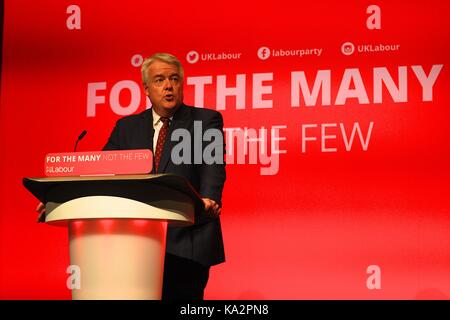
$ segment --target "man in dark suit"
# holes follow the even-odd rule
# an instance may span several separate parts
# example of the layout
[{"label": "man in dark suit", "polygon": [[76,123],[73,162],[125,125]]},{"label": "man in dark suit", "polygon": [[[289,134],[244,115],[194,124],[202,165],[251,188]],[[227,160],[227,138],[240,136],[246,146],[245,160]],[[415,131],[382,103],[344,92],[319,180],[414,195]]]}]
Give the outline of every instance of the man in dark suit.
[{"label": "man in dark suit", "polygon": [[197,300],[202,299],[209,276],[210,267],[225,261],[220,219],[222,192],[226,176],[222,153],[222,159],[211,164],[211,161],[193,161],[195,151],[203,153],[205,142],[197,149],[193,144],[196,139],[191,138],[191,159],[188,163],[174,164],[171,152],[177,142],[171,140],[172,132],[177,129],[186,129],[194,138],[194,123],[201,124],[202,133],[209,129],[220,130],[223,151],[223,120],[221,114],[216,111],[191,107],[183,104],[183,67],[175,56],[163,53],[158,53],[146,59],[141,67],[144,89],[152,104],[152,108],[138,114],[125,117],[117,121],[104,150],[131,149],[151,149],[154,153],[154,166],[153,173],[172,173],[185,177],[200,194],[204,203],[204,214],[195,217],[195,225],[187,227],[168,227],[162,299],[167,300],[192,299]]}]

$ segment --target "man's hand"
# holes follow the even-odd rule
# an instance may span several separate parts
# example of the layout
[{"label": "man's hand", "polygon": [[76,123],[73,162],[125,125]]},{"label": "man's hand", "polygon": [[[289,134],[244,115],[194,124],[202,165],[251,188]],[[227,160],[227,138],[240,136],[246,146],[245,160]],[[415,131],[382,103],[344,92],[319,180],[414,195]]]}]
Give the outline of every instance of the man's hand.
[{"label": "man's hand", "polygon": [[36,209],[36,212],[39,214],[37,220],[38,224],[40,222],[45,222],[45,215],[46,211],[45,206],[43,203],[39,203]]},{"label": "man's hand", "polygon": [[202,198],[203,201],[205,206],[205,212],[208,217],[214,218],[218,218],[221,212],[221,208],[215,201],[208,198]]}]

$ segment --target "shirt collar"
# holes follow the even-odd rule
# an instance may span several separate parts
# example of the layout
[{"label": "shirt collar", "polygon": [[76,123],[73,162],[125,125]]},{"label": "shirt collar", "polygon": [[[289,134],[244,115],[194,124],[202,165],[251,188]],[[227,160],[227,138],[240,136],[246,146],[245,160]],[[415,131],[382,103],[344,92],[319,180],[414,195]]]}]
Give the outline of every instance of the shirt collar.
[{"label": "shirt collar", "polygon": [[[160,115],[156,113],[156,112],[152,107],[153,123],[154,128],[158,123],[159,122],[161,117]],[[172,115],[172,117],[168,118],[172,121],[173,117]]]}]

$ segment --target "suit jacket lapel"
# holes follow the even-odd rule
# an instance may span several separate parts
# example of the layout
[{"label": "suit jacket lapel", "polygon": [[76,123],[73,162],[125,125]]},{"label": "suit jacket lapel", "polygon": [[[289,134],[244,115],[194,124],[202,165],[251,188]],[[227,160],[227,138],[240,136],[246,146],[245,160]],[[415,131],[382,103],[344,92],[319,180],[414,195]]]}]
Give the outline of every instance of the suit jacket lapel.
[{"label": "suit jacket lapel", "polygon": [[[138,144],[142,146],[142,148],[149,149],[153,151],[153,139],[154,135],[153,120],[153,116],[152,111],[153,110],[149,109],[143,114],[140,124],[140,128],[141,132],[138,137],[142,137],[141,143]],[[153,164],[151,173],[154,173],[154,166]]]},{"label": "suit jacket lapel", "polygon": [[171,123],[169,128],[169,132],[165,142],[159,166],[159,173],[164,173],[169,162],[171,155],[171,151],[177,142],[171,140],[172,132],[178,128],[182,128],[189,129],[189,126],[192,121],[190,116],[189,109],[182,104],[179,108],[174,115]]},{"label": "suit jacket lapel", "polygon": [[153,140],[154,134],[153,121],[153,117],[151,109],[148,109],[146,113],[143,116],[143,118],[141,124],[143,141],[143,145],[147,148],[153,151]]}]

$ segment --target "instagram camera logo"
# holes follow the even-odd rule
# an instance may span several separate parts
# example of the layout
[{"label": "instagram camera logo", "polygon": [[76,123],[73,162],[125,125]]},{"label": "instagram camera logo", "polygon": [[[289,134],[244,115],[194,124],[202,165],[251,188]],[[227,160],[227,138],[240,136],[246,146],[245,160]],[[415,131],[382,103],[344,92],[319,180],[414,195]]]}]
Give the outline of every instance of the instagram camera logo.
[{"label": "instagram camera logo", "polygon": [[354,53],[355,48],[353,44],[354,43],[349,42],[345,42],[341,47],[341,52],[345,55],[350,55]]},{"label": "instagram camera logo", "polygon": [[199,57],[199,53],[195,51],[191,51],[187,53],[186,58],[187,62],[191,63],[192,64],[196,63],[197,61],[198,63]]},{"label": "instagram camera logo", "polygon": [[268,59],[270,56],[270,49],[267,47],[261,47],[260,49],[259,47],[257,54],[259,58],[259,59],[264,60]]}]

